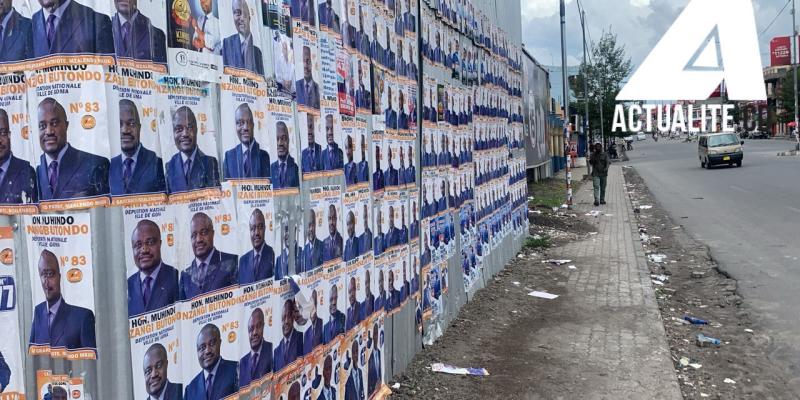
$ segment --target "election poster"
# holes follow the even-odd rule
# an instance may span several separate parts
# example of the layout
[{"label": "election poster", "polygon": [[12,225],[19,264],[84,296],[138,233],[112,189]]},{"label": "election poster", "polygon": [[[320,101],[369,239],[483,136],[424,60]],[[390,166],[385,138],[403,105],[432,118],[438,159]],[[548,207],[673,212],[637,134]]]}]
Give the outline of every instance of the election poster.
[{"label": "election poster", "polygon": [[258,8],[260,1],[254,0],[219,1],[221,49],[224,74],[252,79],[258,81],[264,81],[264,53],[262,48],[261,23],[261,13]]},{"label": "election poster", "polygon": [[297,285],[297,292],[294,297],[298,314],[295,318],[294,326],[302,338],[301,347],[298,351],[300,356],[305,356],[307,361],[312,357],[314,352],[318,350],[332,339],[325,329],[329,316],[326,307],[330,303],[335,305],[338,298],[338,291],[336,291],[334,300],[329,303],[329,290],[328,283],[324,278],[324,273],[318,273],[297,278],[289,282]]},{"label": "election poster", "polygon": [[274,79],[277,89],[283,93],[294,94],[294,55],[292,35],[292,20],[290,0],[262,0],[261,5],[263,26],[261,31],[263,47],[261,51],[271,56],[265,58],[264,70],[267,80]]},{"label": "election poster", "polygon": [[367,121],[363,116],[353,116],[342,115],[342,136],[345,147],[346,158],[344,167],[345,183],[348,191],[359,190],[365,188],[369,189],[369,177],[370,173],[369,164],[369,153]]},{"label": "election poster", "polygon": [[39,278],[31,280],[32,303],[34,307],[28,351],[30,355],[73,360],[96,360],[94,281],[91,222],[89,213],[55,215],[24,216],[25,236],[28,252],[30,276]]},{"label": "election poster", "polygon": [[343,215],[346,232],[346,236],[343,254],[344,261],[348,263],[362,256],[368,256],[372,259],[372,250],[373,246],[370,220],[371,198],[368,188],[362,188],[357,191],[349,191],[344,193],[343,198]]},{"label": "election poster", "polygon": [[[268,337],[267,341],[271,341],[273,345],[273,376],[276,389],[280,389],[280,383],[284,374],[290,371],[304,361],[305,342],[304,335],[299,328],[305,320],[303,319],[297,297],[306,296],[305,299],[311,299],[310,295],[302,294],[297,286],[303,282],[292,282],[292,280],[286,280],[274,286],[275,291],[272,296],[274,307],[274,313],[280,312],[280,326],[268,330]],[[314,306],[310,305],[304,311],[310,318]],[[274,314],[272,318],[278,324],[278,315]],[[300,292],[301,296],[297,296]]]},{"label": "election poster", "polygon": [[386,273],[388,296],[386,307],[387,315],[392,315],[399,311],[404,305],[407,300],[409,286],[408,288],[407,261],[407,249],[403,248],[397,248],[388,251],[385,259],[384,266]]},{"label": "election poster", "polygon": [[294,69],[294,75],[296,80],[294,93],[299,111],[307,112],[312,111],[318,112],[320,108],[320,101],[322,97],[323,84],[321,71],[320,38],[316,29],[305,24],[296,21],[293,29]]},{"label": "election poster", "polygon": [[276,310],[276,286],[272,285],[272,280],[267,279],[248,285],[243,285],[240,300],[243,313],[239,320],[239,334],[245,342],[241,346],[238,360],[239,366],[239,396],[250,395],[250,398],[258,398],[263,393],[268,393],[271,389],[270,385],[273,374],[273,359],[278,337],[279,328],[275,325],[277,321]]},{"label": "election poster", "polygon": [[409,223],[408,228],[408,239],[410,244],[415,244],[419,242],[420,234],[419,209],[418,205],[419,197],[419,190],[415,188],[407,191],[407,203],[410,207],[408,209],[409,213],[408,218]]},{"label": "election poster", "polygon": [[[372,190],[374,196],[380,196],[386,188],[386,182],[384,174],[384,170],[387,166],[387,161],[383,158],[384,150],[384,143],[385,131],[383,130],[375,129],[373,120],[373,130],[371,134],[371,139],[372,153],[374,156],[371,162],[372,170]],[[380,116],[372,119],[374,120],[380,118]]]},{"label": "election poster", "polygon": [[365,257],[347,263],[345,270],[345,277],[347,293],[346,312],[346,331],[350,332],[354,329],[357,329],[367,316],[372,313],[372,308],[374,304],[366,304],[366,296],[365,289],[367,286],[365,283],[366,273],[370,259]]},{"label": "election poster", "polygon": [[7,160],[8,166],[2,166],[6,177],[0,182],[0,214],[10,215],[23,214],[33,214],[37,212],[38,192],[37,177],[34,169],[36,164],[34,154],[39,154],[34,149],[34,141],[39,137],[31,135],[30,121],[27,109],[27,88],[25,75],[20,73],[0,75],[0,159]]},{"label": "election poster", "polygon": [[56,211],[109,205],[109,159],[110,151],[108,135],[108,96],[106,81],[109,74],[107,69],[100,65],[62,65],[33,71],[27,76],[28,88],[28,114],[38,127],[39,147],[32,155],[31,163],[36,165],[41,211]]},{"label": "election poster", "polygon": [[147,70],[163,74],[167,74],[167,20],[164,18],[167,0],[150,0],[134,2],[115,1],[113,13],[111,20],[111,26],[117,63],[120,67],[141,70]]},{"label": "election poster", "polygon": [[156,396],[165,391],[171,395],[182,394],[181,386],[180,323],[177,306],[179,287],[177,263],[177,248],[175,238],[176,220],[171,205],[125,207],[123,218],[124,232],[131,241],[126,241],[125,252],[129,327],[134,399],[148,399],[150,395]]},{"label": "election poster", "polygon": [[353,68],[350,74],[354,81],[350,89],[354,91],[352,96],[357,112],[365,114],[372,112],[372,84],[370,72],[370,65],[369,58],[359,53],[352,56],[351,64]]},{"label": "election poster", "polygon": [[235,134],[220,134],[223,149],[222,176],[223,180],[248,181],[266,181],[270,176],[270,165],[275,153],[269,146],[267,118],[267,89],[265,83],[245,77],[225,75],[220,86],[220,122],[224,132],[235,132]]},{"label": "election poster", "polygon": [[159,84],[160,75],[149,70],[138,70],[120,66],[109,67],[109,77],[111,84],[110,100],[107,104],[110,118],[108,136],[110,151],[109,187],[113,204],[122,206],[139,203],[159,204],[166,201],[166,183],[161,149],[159,120],[164,113]]},{"label": "election poster", "polygon": [[217,130],[214,115],[215,84],[192,79],[176,77],[163,77],[161,81],[162,101],[163,118],[159,117],[159,128],[167,189],[171,201],[180,202],[218,194],[220,183],[220,166],[217,157]]},{"label": "election poster", "polygon": [[[326,32],[321,32],[319,36],[319,44],[321,75],[321,99],[323,107],[338,108],[339,104],[339,66],[338,61],[340,56],[346,56],[347,54],[342,47],[339,37]],[[342,65],[342,69],[346,68]]]},{"label": "election poster", "polygon": [[303,249],[302,263],[304,272],[309,272],[321,266],[326,268],[339,265],[342,261],[344,241],[341,232],[343,231],[341,214],[342,210],[342,194],[340,185],[327,185],[309,188],[310,197],[309,208],[305,216],[306,231],[305,235],[306,243]]},{"label": "election poster", "polygon": [[219,13],[220,2],[216,0],[169,0],[166,6],[167,24],[167,50],[169,70],[171,74],[179,76],[190,76],[202,81],[213,82],[219,81],[222,71],[222,41]]},{"label": "election poster", "polygon": [[342,120],[337,107],[323,107],[322,112],[317,128],[316,138],[317,142],[322,144],[321,160],[320,161],[322,169],[320,173],[311,175],[311,177],[327,177],[338,176],[343,173],[344,163],[344,156],[342,134]]},{"label": "election poster", "polygon": [[239,246],[242,253],[239,259],[239,283],[242,287],[267,280],[282,280],[285,276],[282,271],[276,271],[275,267],[276,253],[275,248],[279,242],[278,237],[279,227],[275,225],[276,221],[273,202],[273,193],[270,185],[262,182],[246,182],[238,185],[235,191],[238,220],[236,228]]},{"label": "election poster", "polygon": [[[298,142],[292,103],[291,99],[270,93],[266,100],[266,128],[267,136],[266,140],[267,152],[275,157],[270,165],[270,175],[272,187],[276,196],[295,195],[299,193],[299,178],[300,168],[298,164],[300,146]],[[305,125],[301,122],[300,127]]]},{"label": "election poster", "polygon": [[84,381],[82,377],[73,377],[63,374],[55,374],[50,370],[36,370],[36,398],[47,399],[64,399],[85,400]]},{"label": "election poster", "polygon": [[308,364],[305,370],[309,385],[304,395],[307,399],[344,399],[340,377],[338,373],[341,363],[339,348],[340,347],[339,340],[331,347],[317,352],[312,359],[308,360]]},{"label": "election poster", "polygon": [[[70,1],[60,14],[68,16],[58,22],[55,31],[49,31],[45,22],[50,11],[44,9],[43,5],[50,6],[43,2],[26,2],[18,8],[22,15],[38,23],[31,23],[29,37],[25,37],[24,31],[20,30],[12,48],[15,52],[13,61],[32,59],[29,63],[9,65],[6,72],[44,68],[59,65],[79,64],[110,65],[114,63],[115,45],[112,29],[112,16],[116,15],[111,2],[99,0],[82,0],[78,1]],[[81,34],[74,34],[80,30]]]},{"label": "election poster", "polygon": [[[360,368],[363,373],[363,379],[366,383],[366,398],[375,399],[385,399],[391,392],[388,386],[385,382],[385,373],[384,366],[385,358],[384,354],[385,344],[384,326],[385,314],[377,314],[366,320],[360,337],[361,341],[360,346]],[[356,384],[356,379],[353,379],[353,383]],[[354,346],[351,345],[351,353]]]},{"label": "election poster", "polygon": [[356,103],[355,99],[356,89],[356,83],[354,74],[355,70],[354,65],[358,58],[350,55],[348,52],[340,48],[336,56],[337,94],[340,114],[351,116],[355,115],[356,109]]},{"label": "election poster", "polygon": [[309,379],[306,373],[306,365],[295,365],[280,373],[275,380],[272,393],[272,398],[276,399],[297,400],[307,399],[304,393],[310,390],[310,384]]},{"label": "election poster", "polygon": [[328,315],[327,321],[324,326],[323,340],[329,345],[337,338],[345,334],[347,330],[347,321],[345,313],[348,305],[347,280],[345,269],[341,263],[325,269],[324,280],[327,285]]},{"label": "election poster", "polygon": [[0,359],[4,361],[6,366],[5,370],[7,374],[0,384],[0,399],[9,400],[16,398],[24,399],[25,389],[25,368],[21,344],[23,343],[23,330],[20,324],[20,318],[18,306],[19,302],[18,295],[24,290],[18,286],[22,283],[16,272],[15,262],[16,258],[13,231],[12,227],[0,227],[0,326],[3,326],[5,339],[0,343]]}]

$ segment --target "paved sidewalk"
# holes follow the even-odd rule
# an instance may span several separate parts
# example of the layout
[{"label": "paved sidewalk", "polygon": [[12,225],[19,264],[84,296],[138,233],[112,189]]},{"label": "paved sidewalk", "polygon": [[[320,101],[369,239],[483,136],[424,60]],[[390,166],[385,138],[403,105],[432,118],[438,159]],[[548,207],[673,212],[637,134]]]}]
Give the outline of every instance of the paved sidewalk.
[{"label": "paved sidewalk", "polygon": [[563,284],[566,292],[559,300],[570,314],[569,322],[553,324],[540,330],[530,338],[530,346],[556,349],[548,354],[556,364],[568,364],[569,376],[554,376],[555,387],[570,384],[570,394],[537,392],[530,398],[542,398],[623,399],[682,399],[669,351],[644,253],[640,244],[621,168],[617,163],[610,168],[607,191],[606,205],[594,209],[591,183],[587,182],[574,195],[574,212],[584,214],[596,209],[605,213],[595,218],[599,232],[586,240],[571,243],[550,252],[556,258],[571,259],[578,269],[570,274],[567,282]]}]

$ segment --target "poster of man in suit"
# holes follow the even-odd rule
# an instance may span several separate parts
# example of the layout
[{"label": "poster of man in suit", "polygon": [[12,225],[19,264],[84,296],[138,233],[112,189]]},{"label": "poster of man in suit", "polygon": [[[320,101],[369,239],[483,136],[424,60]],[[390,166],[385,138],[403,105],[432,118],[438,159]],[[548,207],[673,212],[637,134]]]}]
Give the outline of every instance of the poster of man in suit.
[{"label": "poster of man in suit", "polygon": [[278,235],[273,204],[273,194],[268,183],[244,183],[236,187],[236,202],[238,221],[236,232],[241,251],[239,259],[239,284],[244,287],[275,278],[275,272],[276,248]]},{"label": "poster of man in suit", "polygon": [[266,114],[267,138],[267,150],[271,157],[270,172],[272,187],[276,195],[296,194],[299,190],[300,170],[299,144],[296,132],[295,117],[292,111],[292,101],[284,97],[272,96],[266,98],[268,106]]},{"label": "poster of man in suit", "polygon": [[[77,199],[92,199],[91,206],[107,205],[109,189],[109,131],[107,91],[102,66],[92,65],[59,67],[59,73],[49,73],[31,77],[37,84],[28,90],[28,111],[31,125],[38,133],[38,146],[31,163],[36,165],[37,181],[40,201],[63,201]],[[69,87],[60,88],[64,82],[70,82]]]},{"label": "poster of man in suit", "polygon": [[111,116],[116,116],[109,125],[109,138],[112,156],[110,161],[109,186],[112,196],[126,196],[162,194],[166,192],[166,180],[159,136],[158,113],[160,103],[158,91],[154,89],[139,89],[143,87],[153,88],[155,83],[155,79],[143,79],[128,77],[119,81],[125,83],[115,85],[114,95],[115,99],[108,104]]},{"label": "poster of man in suit", "polygon": [[220,3],[216,0],[178,0],[168,2],[166,11],[167,19],[167,56],[170,71],[179,76],[190,76],[203,80],[213,82],[218,81],[222,72],[222,39],[220,30],[219,7],[230,6],[230,2]]},{"label": "poster of man in suit", "polygon": [[[12,257],[12,262],[5,264],[0,264],[0,289],[9,295],[3,297],[3,301],[0,301],[0,323],[7,330],[5,335],[13,340],[5,340],[0,343],[0,393],[13,398],[14,395],[24,396],[25,390],[25,373],[21,343],[18,338],[22,337],[21,327],[19,323],[19,311],[17,297],[22,288],[18,285],[25,284],[20,280]],[[11,227],[0,227],[0,249],[12,251],[14,247],[14,234]]]},{"label": "poster of man in suit", "polygon": [[345,161],[344,168],[345,180],[348,190],[355,189],[362,186],[368,186],[370,173],[367,132],[367,122],[365,118],[361,116],[352,117],[348,116],[342,116],[342,135],[344,139],[345,147]]},{"label": "poster of man in suit", "polygon": [[274,77],[278,91],[294,95],[294,55],[292,33],[291,0],[279,0],[261,4],[263,26],[258,30],[262,36],[262,53],[268,54],[267,59],[273,61],[264,63],[265,74],[267,79]]},{"label": "poster of man in suit", "polygon": [[294,62],[295,90],[295,96],[298,107],[298,111],[304,111],[319,110],[322,93],[322,86],[319,41],[316,30],[304,31],[299,31],[295,30],[293,33]]},{"label": "poster of man in suit", "polygon": [[30,354],[62,358],[67,356],[73,359],[96,359],[95,310],[91,221],[89,213],[26,216],[24,220],[30,232],[26,236],[30,273],[33,278],[30,283],[34,308],[28,349]]},{"label": "poster of man in suit", "polygon": [[167,134],[161,134],[161,144],[168,194],[183,193],[220,187],[220,164],[217,152],[217,131],[213,110],[213,100],[215,96],[215,85],[187,78],[172,77],[163,79],[163,89],[166,95],[161,96],[162,101],[160,109],[164,110],[165,118],[159,118],[159,130]]},{"label": "poster of man in suit", "polygon": [[258,16],[257,2],[253,0],[231,0],[233,1],[220,3],[220,33],[222,38],[222,55],[225,74],[230,74],[240,76],[249,76],[254,78],[263,79],[264,73],[264,58],[261,44],[262,38],[260,33],[261,25]]},{"label": "poster of man in suit", "polygon": [[33,51],[31,57],[36,58],[54,55],[100,55],[113,56],[115,52],[112,31],[111,16],[115,11],[111,2],[88,0],[66,2],[47,0],[39,0],[30,3],[32,14],[31,18]]},{"label": "poster of man in suit", "polygon": [[116,56],[120,59],[150,62],[164,65],[167,61],[166,46],[166,21],[164,17],[164,4],[159,2],[132,0],[114,0],[114,12],[111,19],[111,24]]},{"label": "poster of man in suit", "polygon": [[343,216],[345,225],[343,258],[345,262],[349,263],[366,254],[372,254],[371,249],[371,240],[363,240],[364,233],[372,234],[364,230],[370,226],[364,222],[369,219],[369,215],[364,215],[371,206],[371,196],[367,187],[363,187],[357,190],[344,192],[343,199]]},{"label": "poster of man in suit", "polygon": [[[28,134],[30,127],[21,116],[27,112],[26,101],[19,99],[19,95],[10,93],[0,97],[0,102],[8,105],[0,109],[0,206],[5,214],[14,214],[34,211],[32,204],[38,202],[38,182],[34,168],[30,161],[32,152],[33,142]],[[0,77],[0,81],[8,82],[6,84],[17,88],[14,92],[21,93],[25,92],[23,75],[6,75]]]},{"label": "poster of man in suit", "polygon": [[342,220],[342,194],[340,185],[327,185],[309,188],[309,210],[305,216],[304,225],[307,226],[302,254],[303,271],[308,272],[320,266],[330,267],[342,261],[344,246],[344,232]]},{"label": "poster of man in suit", "polygon": [[226,180],[267,180],[270,176],[270,167],[274,152],[270,154],[266,116],[263,111],[266,107],[266,98],[267,90],[264,83],[244,78],[227,77],[223,80],[229,81],[230,85],[224,85],[220,97],[220,114],[222,126],[235,133],[231,135],[221,135],[223,151],[222,170],[222,177]]}]

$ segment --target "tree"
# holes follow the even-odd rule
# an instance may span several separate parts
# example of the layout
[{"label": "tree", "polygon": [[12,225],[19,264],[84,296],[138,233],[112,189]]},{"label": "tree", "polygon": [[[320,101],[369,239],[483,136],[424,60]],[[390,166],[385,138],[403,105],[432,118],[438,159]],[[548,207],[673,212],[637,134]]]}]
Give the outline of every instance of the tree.
[{"label": "tree", "polygon": [[[611,131],[617,95],[621,89],[624,81],[632,72],[632,64],[630,59],[627,55],[624,46],[618,45],[616,35],[610,32],[604,32],[599,42],[591,48],[592,57],[588,60],[589,64],[581,64],[579,75],[570,82],[573,91],[579,99],[570,105],[577,109],[580,115],[584,115],[585,99],[589,101],[589,131],[600,131],[601,123],[601,107],[603,119],[603,130],[607,136],[626,136],[627,134],[620,132],[615,133]],[[584,79],[588,85],[588,97],[584,91]]]},{"label": "tree", "polygon": [[[775,111],[780,122],[786,123],[794,121],[794,82],[792,79],[792,71],[790,68],[779,81],[778,99],[781,104],[776,104]],[[798,76],[800,76],[800,68],[798,71]]]}]

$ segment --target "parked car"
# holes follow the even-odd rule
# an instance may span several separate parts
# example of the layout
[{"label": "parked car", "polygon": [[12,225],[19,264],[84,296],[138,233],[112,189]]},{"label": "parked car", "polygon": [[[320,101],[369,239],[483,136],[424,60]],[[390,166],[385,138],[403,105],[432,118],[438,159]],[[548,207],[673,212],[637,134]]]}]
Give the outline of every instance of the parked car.
[{"label": "parked car", "polygon": [[637,141],[642,141],[646,140],[646,134],[643,132],[639,132],[636,136]]}]

